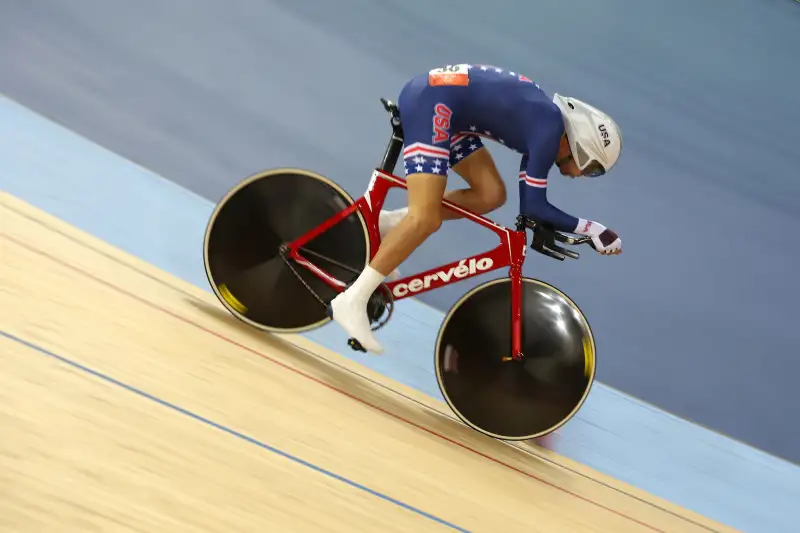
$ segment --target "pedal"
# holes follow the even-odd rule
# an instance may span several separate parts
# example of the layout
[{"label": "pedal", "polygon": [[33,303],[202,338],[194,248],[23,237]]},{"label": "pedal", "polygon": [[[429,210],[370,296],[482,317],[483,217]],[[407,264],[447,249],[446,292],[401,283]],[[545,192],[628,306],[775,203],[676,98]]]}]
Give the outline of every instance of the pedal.
[{"label": "pedal", "polygon": [[349,338],[347,342],[348,346],[349,346],[355,351],[360,351],[366,353],[366,351],[358,340],[354,338]]}]

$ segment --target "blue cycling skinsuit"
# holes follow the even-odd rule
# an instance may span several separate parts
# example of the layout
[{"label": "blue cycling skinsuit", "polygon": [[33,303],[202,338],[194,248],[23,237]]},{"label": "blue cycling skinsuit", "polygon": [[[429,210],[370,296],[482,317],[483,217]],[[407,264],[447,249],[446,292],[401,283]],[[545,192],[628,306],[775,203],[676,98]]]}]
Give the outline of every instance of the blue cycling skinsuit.
[{"label": "blue cycling skinsuit", "polygon": [[406,175],[421,173],[447,175],[450,168],[483,146],[482,136],[522,154],[519,172],[520,213],[550,224],[559,231],[574,232],[580,220],[549,204],[546,193],[548,170],[554,165],[565,128],[561,111],[536,83],[517,72],[489,65],[460,64],[443,67],[415,77],[406,83],[399,94],[398,105],[403,125],[405,143],[403,156]]}]

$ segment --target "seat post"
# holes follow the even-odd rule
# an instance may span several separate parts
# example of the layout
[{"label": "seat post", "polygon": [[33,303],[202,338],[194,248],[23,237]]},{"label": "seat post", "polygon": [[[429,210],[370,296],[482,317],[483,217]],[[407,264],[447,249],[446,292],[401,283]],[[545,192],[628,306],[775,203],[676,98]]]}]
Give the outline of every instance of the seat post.
[{"label": "seat post", "polygon": [[396,105],[389,101],[382,98],[385,109],[390,113],[391,119],[392,133],[380,165],[379,169],[388,173],[393,173],[399,158],[401,154],[404,141],[402,125],[398,109]]}]

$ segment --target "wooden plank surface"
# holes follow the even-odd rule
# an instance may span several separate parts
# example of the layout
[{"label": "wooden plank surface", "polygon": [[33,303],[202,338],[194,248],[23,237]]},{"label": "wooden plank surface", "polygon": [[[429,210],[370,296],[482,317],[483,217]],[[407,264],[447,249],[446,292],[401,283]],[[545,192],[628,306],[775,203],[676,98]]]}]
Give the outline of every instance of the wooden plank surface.
[{"label": "wooden plank surface", "polygon": [[108,531],[520,531],[619,532],[652,531],[733,531],[535,446],[513,446],[482,437],[453,419],[446,406],[297,336],[280,337],[253,331],[226,314],[210,293],[183,283],[7,195],[3,195],[0,216],[0,326],[4,334],[0,343],[0,531]]}]

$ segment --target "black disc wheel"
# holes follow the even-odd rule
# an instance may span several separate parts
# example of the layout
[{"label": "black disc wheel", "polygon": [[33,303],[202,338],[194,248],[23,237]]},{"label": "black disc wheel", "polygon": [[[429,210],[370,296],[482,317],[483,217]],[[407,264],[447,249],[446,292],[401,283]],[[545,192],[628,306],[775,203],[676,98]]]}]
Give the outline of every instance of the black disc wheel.
[{"label": "black disc wheel", "polygon": [[[329,321],[325,306],[337,293],[306,268],[290,260],[288,264],[280,254],[281,246],[298,238],[353,203],[353,199],[340,187],[327,178],[306,170],[287,168],[266,171],[247,178],[227,193],[217,205],[210,218],[204,240],[204,264],[210,285],[221,302],[234,316],[259,329],[281,333],[308,331]],[[367,265],[370,253],[367,229],[363,216],[358,210],[305,245],[300,252],[308,260],[345,283],[351,283]]]},{"label": "black disc wheel", "polygon": [[450,309],[440,329],[436,345],[435,368],[441,392],[452,409],[466,424],[483,433],[502,440],[524,440],[546,435],[561,426],[577,412],[587,397],[595,376],[595,344],[588,321],[574,302],[555,287],[539,280],[523,278],[522,291],[522,346],[524,358],[520,361],[510,360],[512,329],[511,279],[503,278],[489,281],[471,290]]}]

